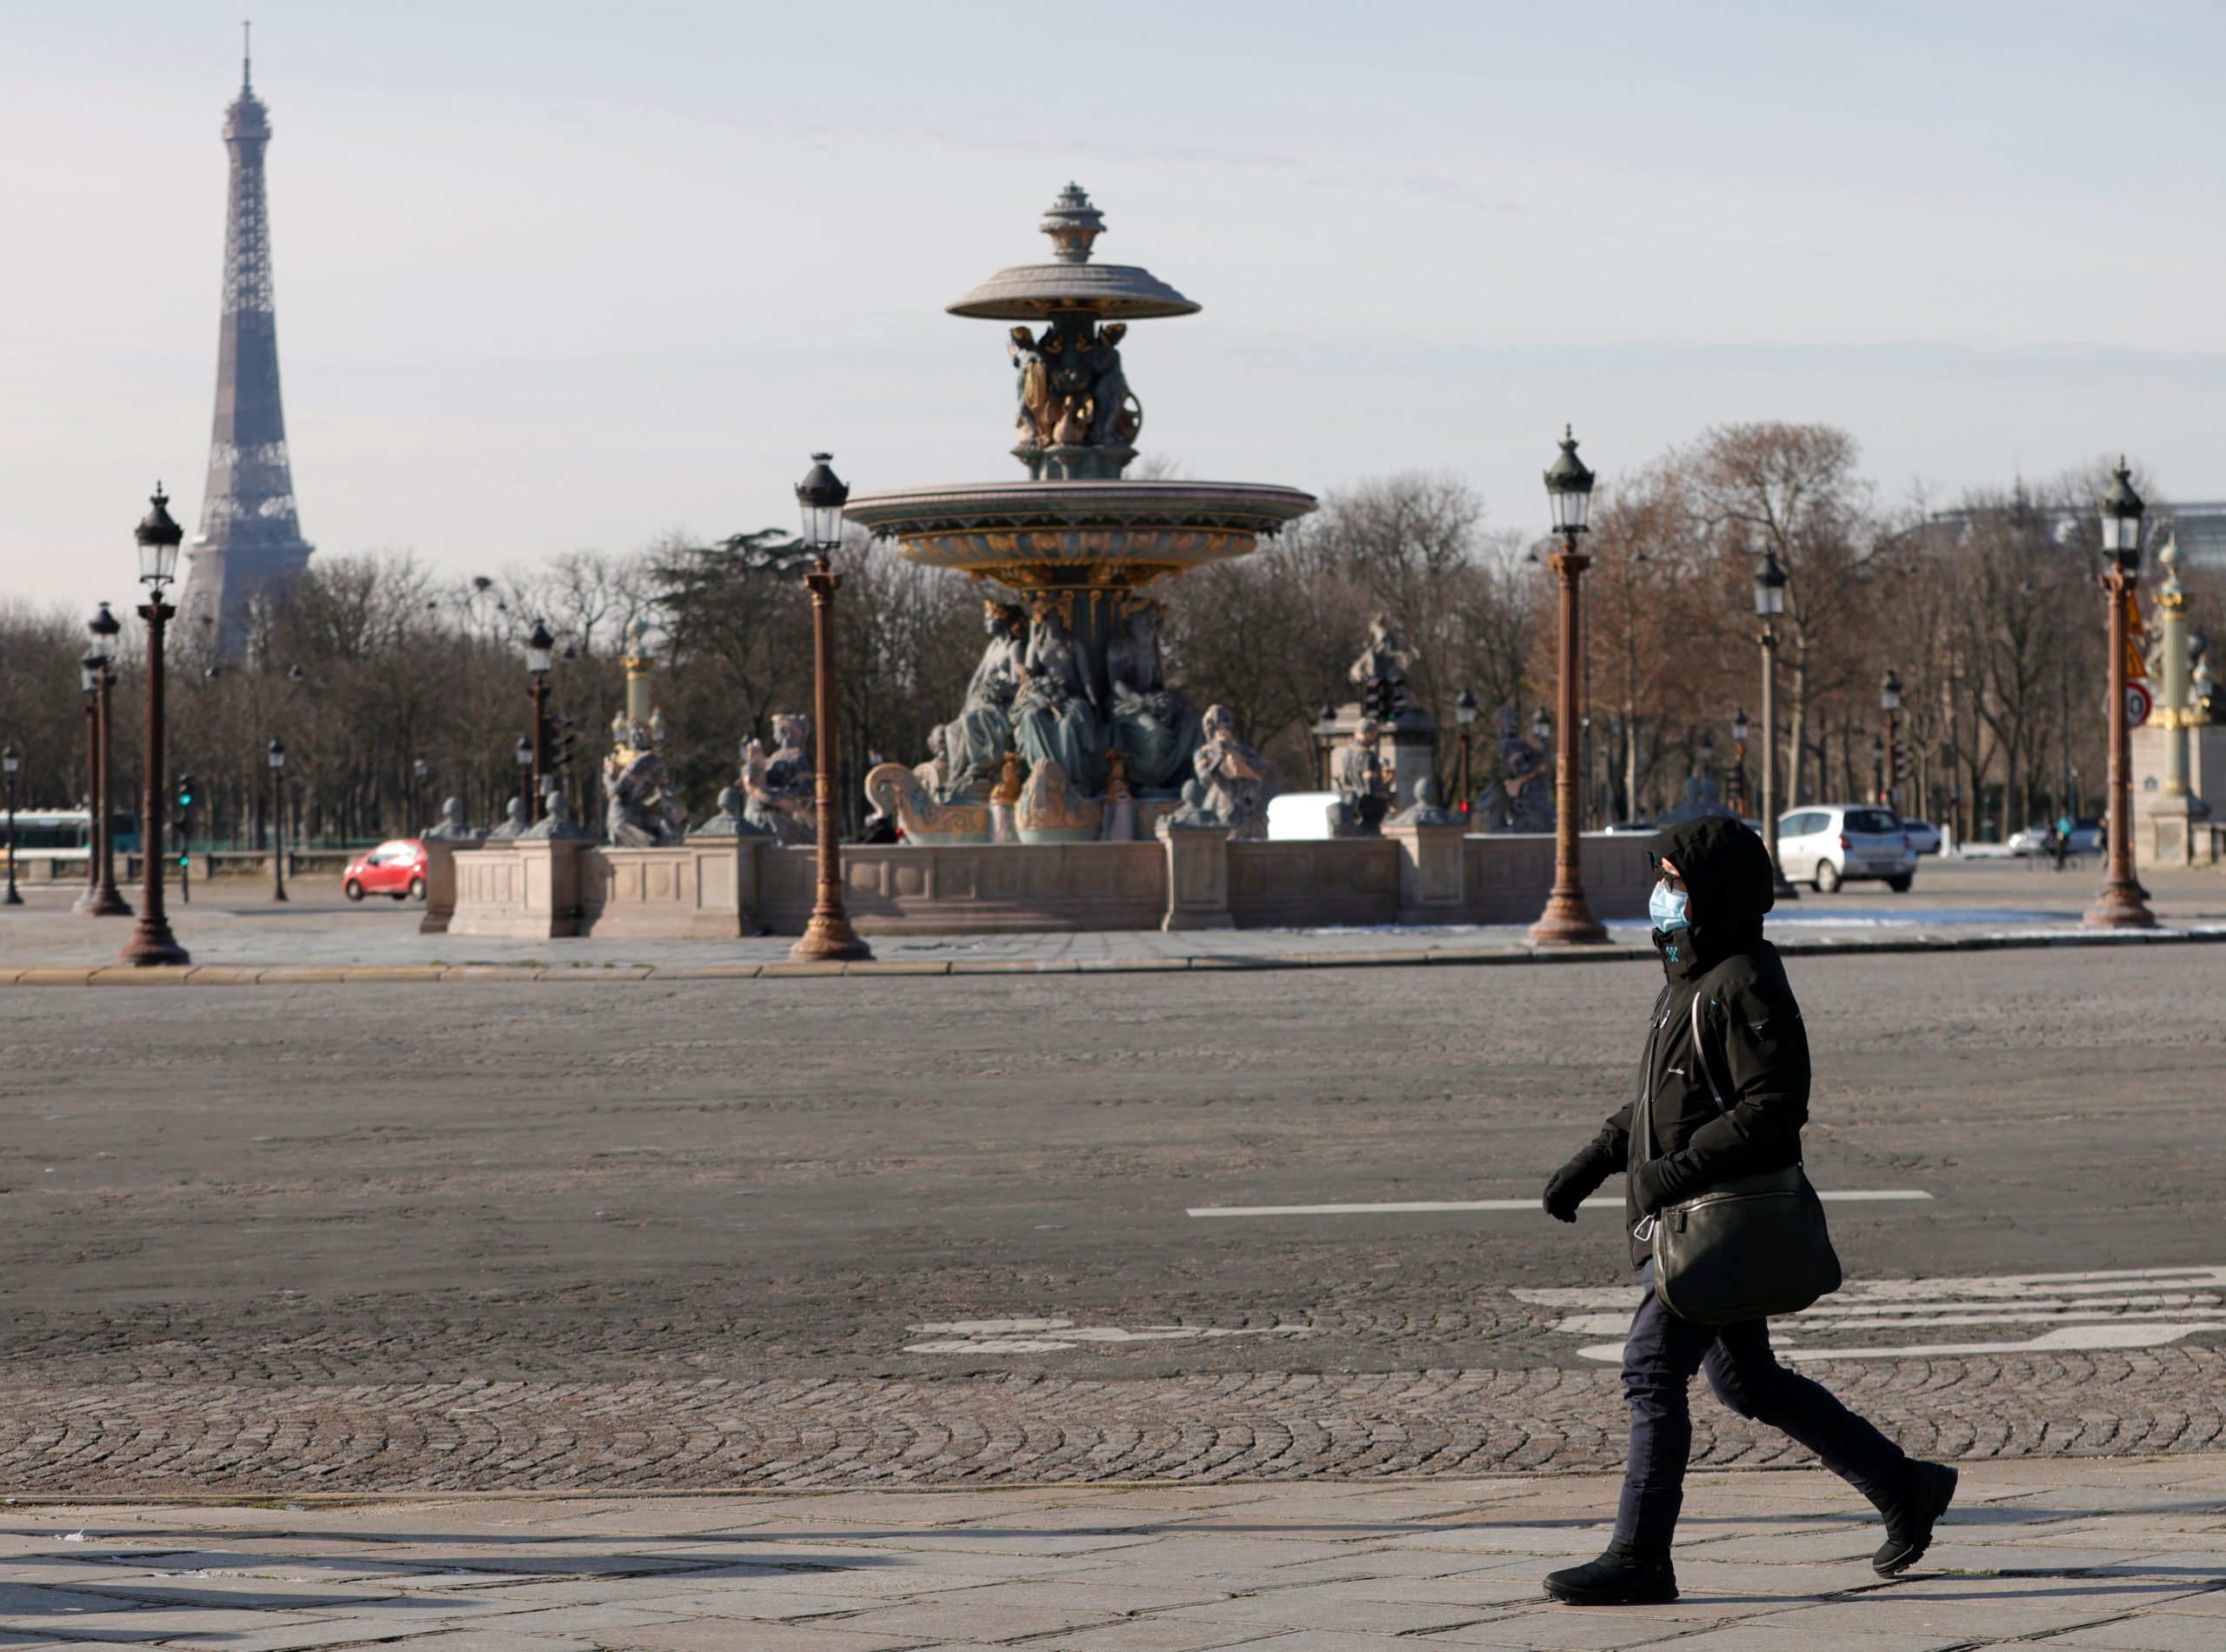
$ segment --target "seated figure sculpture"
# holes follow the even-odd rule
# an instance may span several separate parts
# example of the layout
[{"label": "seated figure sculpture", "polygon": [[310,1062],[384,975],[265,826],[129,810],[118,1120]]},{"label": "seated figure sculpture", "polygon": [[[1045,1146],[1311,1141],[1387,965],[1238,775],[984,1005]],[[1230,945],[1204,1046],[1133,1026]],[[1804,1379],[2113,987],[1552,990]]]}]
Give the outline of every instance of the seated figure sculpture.
[{"label": "seated figure sculpture", "polygon": [[745,800],[740,788],[730,785],[721,790],[717,797],[717,812],[707,821],[689,829],[688,836],[691,842],[698,838],[736,837],[757,835],[757,829],[744,818]]},{"label": "seated figure sculpture", "polygon": [[990,601],[984,603],[984,625],[990,639],[976,669],[957,718],[941,727],[947,776],[942,785],[930,787],[940,801],[985,801],[1001,775],[1004,753],[1013,746],[1013,707],[1025,670],[1026,612],[1016,604]]},{"label": "seated figure sculpture", "polygon": [[1656,822],[1664,826],[1697,818],[1714,817],[1736,818],[1736,812],[1723,802],[1718,783],[1711,776],[1694,776],[1683,782],[1682,800],[1676,807],[1662,811]]},{"label": "seated figure sculpture", "polygon": [[527,830],[530,823],[527,816],[525,800],[514,795],[507,800],[504,822],[490,831],[483,841],[490,843],[509,843],[516,841]]},{"label": "seated figure sculpture", "polygon": [[1513,705],[1503,705],[1496,715],[1496,723],[1503,772],[1475,803],[1475,829],[1488,834],[1536,834],[1554,831],[1556,820],[1552,781],[1544,750],[1521,737],[1519,716]]},{"label": "seated figure sculpture", "polygon": [[1331,807],[1333,836],[1343,837],[1372,837],[1380,836],[1380,824],[1389,809],[1393,790],[1379,751],[1382,727],[1375,718],[1363,718],[1350,743],[1338,750],[1334,782],[1339,802]]},{"label": "seated figure sculpture", "polygon": [[776,716],[773,721],[778,749],[770,758],[755,737],[744,743],[740,786],[744,796],[743,818],[752,830],[771,836],[782,843],[803,844],[816,843],[816,782],[810,758],[803,748],[809,721],[802,716]]},{"label": "seated figure sculpture", "polygon": [[603,764],[603,782],[606,796],[605,829],[608,841],[616,847],[665,847],[683,842],[686,824],[679,801],[673,793],[664,760],[656,749],[656,737],[648,722],[636,719],[629,725],[627,744],[607,756]]},{"label": "seated figure sculpture", "polygon": [[1233,715],[1224,706],[1216,705],[1208,709],[1203,720],[1203,739],[1193,756],[1194,778],[1204,786],[1206,807],[1231,829],[1231,841],[1265,841],[1268,837],[1266,804],[1275,776],[1274,768],[1255,749],[1238,738]]},{"label": "seated figure sculpture", "polygon": [[1124,754],[1127,783],[1147,796],[1174,793],[1190,772],[1192,756],[1204,737],[1198,714],[1186,696],[1165,687],[1158,629],[1163,613],[1157,603],[1147,601],[1133,604],[1127,612],[1125,625],[1115,631],[1107,646],[1107,669],[1111,688],[1110,721],[1112,744]]},{"label": "seated figure sculpture", "polygon": [[951,773],[948,753],[948,737],[946,726],[939,725],[930,729],[928,739],[930,756],[928,761],[914,767],[913,773],[929,796],[938,801],[950,792]]},{"label": "seated figure sculpture", "polygon": [[547,812],[543,818],[520,834],[520,842],[562,839],[592,839],[596,834],[572,820],[569,797],[561,789],[547,794]]},{"label": "seated figure sculpture", "polygon": [[1039,600],[1023,668],[1024,678],[1013,703],[1012,725],[1016,744],[1032,767],[1051,762],[1085,795],[1097,795],[1105,776],[1103,726],[1090,692],[1090,676],[1080,638],[1074,633],[1058,602]]},{"label": "seated figure sculpture", "polygon": [[422,834],[423,841],[477,845],[484,836],[469,826],[463,798],[452,796],[443,801],[440,820]]}]

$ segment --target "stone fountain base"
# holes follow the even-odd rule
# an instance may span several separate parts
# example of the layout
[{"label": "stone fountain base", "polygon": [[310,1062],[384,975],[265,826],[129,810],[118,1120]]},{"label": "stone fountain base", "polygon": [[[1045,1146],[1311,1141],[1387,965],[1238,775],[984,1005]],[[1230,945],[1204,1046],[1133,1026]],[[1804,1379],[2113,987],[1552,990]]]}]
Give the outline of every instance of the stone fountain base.
[{"label": "stone fountain base", "polygon": [[[1539,914],[1552,881],[1554,842],[1550,836],[1465,836],[1459,827],[1387,826],[1384,838],[1230,843],[1223,829],[1166,829],[1144,843],[856,845],[843,849],[846,900],[853,926],[865,934],[971,934],[1191,929],[1528,923]],[[470,936],[695,937],[803,933],[814,900],[815,851],[744,837],[658,849],[618,849],[563,838],[474,849],[429,843],[428,931]],[[1643,918],[1652,876],[1639,836],[1589,836],[1581,840],[1584,877],[1594,913],[1610,922]]]}]

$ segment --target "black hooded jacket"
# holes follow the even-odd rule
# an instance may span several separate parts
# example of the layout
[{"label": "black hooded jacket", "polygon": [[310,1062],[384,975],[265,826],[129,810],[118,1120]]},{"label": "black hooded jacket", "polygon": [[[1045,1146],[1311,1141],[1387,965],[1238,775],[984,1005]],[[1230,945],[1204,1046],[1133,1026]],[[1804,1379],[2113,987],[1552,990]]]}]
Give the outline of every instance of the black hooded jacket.
[{"label": "black hooded jacket", "polygon": [[[1646,1215],[1692,1196],[1722,1180],[1785,1166],[1800,1159],[1799,1134],[1807,1118],[1812,1069],[1800,1011],[1775,948],[1763,938],[1763,918],[1773,903],[1773,869],[1760,836],[1737,820],[1709,818],[1679,823],[1648,842],[1650,855],[1675,863],[1689,893],[1690,925],[1653,935],[1668,979],[1652,1014],[1636,1097],[1611,1116],[1579,1159],[1595,1185],[1618,1169],[1627,1171],[1626,1232]],[[1651,1249],[1632,1239],[1633,1266],[1643,1264]]]}]

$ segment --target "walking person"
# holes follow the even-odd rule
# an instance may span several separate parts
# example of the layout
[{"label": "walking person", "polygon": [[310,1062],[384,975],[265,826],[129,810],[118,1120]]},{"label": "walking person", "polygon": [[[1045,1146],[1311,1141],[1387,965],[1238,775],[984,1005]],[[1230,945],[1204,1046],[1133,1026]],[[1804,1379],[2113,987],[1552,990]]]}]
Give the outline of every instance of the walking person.
[{"label": "walking person", "polygon": [[1872,1562],[1878,1575],[1894,1576],[1922,1557],[1957,1484],[1955,1468],[1914,1459],[1817,1383],[1778,1364],[1771,1350],[1766,1319],[1716,1326],[1677,1318],[1656,1293],[1645,1220],[1722,1181],[1796,1164],[1809,1102],[1810,1062],[1800,1011],[1776,949],[1763,938],[1763,916],[1774,903],[1771,863],[1760,837],[1738,820],[1710,817],[1679,823],[1648,843],[1661,873],[1650,905],[1667,982],[1652,1011],[1636,1099],[1610,1116],[1596,1137],[1548,1182],[1543,1204],[1556,1220],[1574,1222],[1580,1203],[1617,1170],[1626,1173],[1625,1230],[1644,1291],[1624,1348],[1623,1381],[1631,1416],[1629,1461],[1612,1541],[1599,1559],[1550,1575],[1544,1587],[1557,1600],[1581,1605],[1664,1603],[1678,1595],[1670,1552],[1691,1439],[1688,1391],[1692,1376],[1704,1370],[1718,1399],[1737,1414],[1778,1429],[1808,1449],[1880,1509],[1887,1534]]}]

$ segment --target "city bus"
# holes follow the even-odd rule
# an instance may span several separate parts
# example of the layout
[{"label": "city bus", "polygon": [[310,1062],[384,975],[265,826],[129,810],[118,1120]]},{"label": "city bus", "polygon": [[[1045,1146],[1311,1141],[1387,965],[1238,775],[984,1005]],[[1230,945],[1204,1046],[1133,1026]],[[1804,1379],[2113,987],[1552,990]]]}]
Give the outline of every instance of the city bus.
[{"label": "city bus", "polygon": [[[19,810],[15,816],[15,836],[18,877],[43,876],[50,880],[60,875],[54,863],[70,863],[82,874],[91,829],[90,811],[81,809]],[[110,816],[113,849],[119,861],[139,848],[139,823],[136,814],[118,812]],[[5,865],[6,839],[0,836],[0,865]],[[4,816],[0,815],[0,830],[4,830]]]}]

